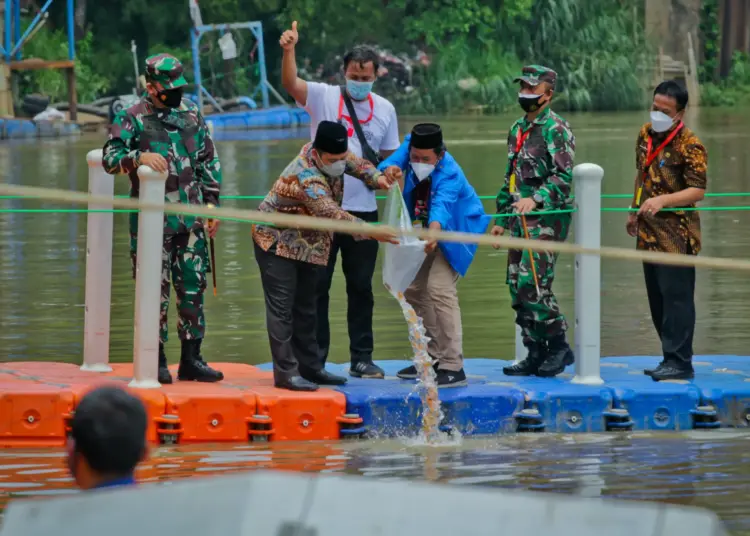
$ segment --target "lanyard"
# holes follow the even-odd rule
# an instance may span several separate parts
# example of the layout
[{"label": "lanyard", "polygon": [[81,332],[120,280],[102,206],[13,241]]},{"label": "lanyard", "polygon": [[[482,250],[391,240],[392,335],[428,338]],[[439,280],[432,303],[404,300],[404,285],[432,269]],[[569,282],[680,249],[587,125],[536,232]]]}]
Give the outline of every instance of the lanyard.
[{"label": "lanyard", "polygon": [[651,136],[648,137],[647,145],[646,158],[641,180],[641,185],[639,186],[636,198],[636,206],[633,208],[639,208],[644,183],[650,166],[656,157],[667,145],[673,141],[673,140],[683,127],[685,125],[681,120],[680,122],[670,135],[652,152],[653,140]]},{"label": "lanyard", "polygon": [[523,133],[519,128],[516,145],[515,152],[511,160],[511,172],[510,179],[509,190],[511,194],[515,194],[516,186],[516,177],[514,169],[517,158],[522,148],[525,141],[529,136],[531,131],[533,128],[533,124]]},{"label": "lanyard", "polygon": [[[338,111],[338,119],[345,119],[349,123],[348,132],[348,137],[352,137],[354,135],[353,122],[350,116],[343,116],[344,101],[343,96],[340,96],[340,99]],[[359,123],[362,125],[366,124],[372,120],[374,111],[374,102],[371,94],[368,94],[368,101],[370,106],[370,110],[369,115],[366,120],[359,120]]]}]

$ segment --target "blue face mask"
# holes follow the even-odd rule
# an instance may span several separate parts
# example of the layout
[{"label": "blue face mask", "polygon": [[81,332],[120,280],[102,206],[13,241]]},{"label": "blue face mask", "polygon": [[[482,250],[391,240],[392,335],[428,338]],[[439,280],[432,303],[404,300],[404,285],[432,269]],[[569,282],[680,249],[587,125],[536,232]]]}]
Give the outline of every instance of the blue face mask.
[{"label": "blue face mask", "polygon": [[366,99],[369,94],[372,90],[373,82],[363,82],[346,79],[346,87],[348,92],[352,99],[357,100],[362,100]]}]

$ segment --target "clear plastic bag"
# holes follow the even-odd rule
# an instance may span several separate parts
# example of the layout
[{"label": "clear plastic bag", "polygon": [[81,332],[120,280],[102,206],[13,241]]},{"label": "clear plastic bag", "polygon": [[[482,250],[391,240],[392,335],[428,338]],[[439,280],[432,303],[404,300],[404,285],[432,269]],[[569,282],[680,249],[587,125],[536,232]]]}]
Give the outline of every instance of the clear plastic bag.
[{"label": "clear plastic bag", "polygon": [[[424,250],[426,242],[412,236],[401,236],[399,245],[386,243],[383,266],[383,283],[392,294],[396,295],[405,291],[413,281],[422,265],[426,256]],[[406,230],[412,230],[413,226],[399,186],[395,183],[388,192],[384,214],[384,224],[397,229]]]}]

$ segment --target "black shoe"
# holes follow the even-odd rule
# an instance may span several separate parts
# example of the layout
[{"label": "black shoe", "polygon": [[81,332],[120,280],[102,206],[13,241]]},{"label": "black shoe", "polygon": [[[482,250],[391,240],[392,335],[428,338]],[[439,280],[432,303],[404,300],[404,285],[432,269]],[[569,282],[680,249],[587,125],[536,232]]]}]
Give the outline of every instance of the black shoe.
[{"label": "black shoe", "polygon": [[575,360],[573,352],[565,339],[565,335],[562,334],[548,342],[548,358],[540,365],[536,375],[540,377],[554,377],[563,372],[566,366],[573,364]]},{"label": "black shoe", "polygon": [[540,366],[547,357],[547,351],[546,346],[542,343],[531,343],[527,345],[528,354],[526,358],[518,363],[503,368],[503,374],[510,376],[531,376],[536,374]]},{"label": "black shoe", "polygon": [[376,365],[371,361],[358,361],[351,364],[349,371],[349,375],[356,378],[375,379],[383,379],[385,374],[382,368]]},{"label": "black shoe", "polygon": [[458,371],[450,371],[441,369],[437,371],[437,384],[438,388],[462,387],[468,385],[468,381],[465,374],[464,370],[462,369]]},{"label": "black shoe", "polygon": [[275,387],[293,391],[309,391],[307,392],[317,391],[320,387],[315,383],[311,382],[299,376],[294,376],[283,381],[275,382]]},{"label": "black shoe", "polygon": [[[412,380],[417,379],[418,373],[415,365],[412,365],[401,370],[397,373],[397,377],[401,379],[408,380]],[[437,375],[438,369],[438,362],[433,359],[433,363],[432,367]]]},{"label": "black shoe", "polygon": [[669,366],[667,362],[663,360],[653,369],[646,369],[644,370],[644,374],[649,376],[653,376],[654,373],[658,373],[662,371],[665,367]]},{"label": "black shoe", "polygon": [[348,380],[344,377],[335,375],[323,369],[323,370],[302,374],[302,378],[317,385],[345,385]]},{"label": "black shoe", "polygon": [[171,374],[169,370],[166,356],[165,351],[164,344],[160,342],[159,345],[158,368],[158,379],[159,383],[163,385],[168,384],[172,384],[173,380]]},{"label": "black shoe", "polygon": [[685,366],[677,366],[673,364],[668,364],[660,370],[656,370],[651,374],[651,378],[655,381],[674,380],[690,380],[694,378],[694,371],[691,366],[683,367]]},{"label": "black shoe", "polygon": [[223,373],[214,369],[207,365],[200,354],[200,350],[202,339],[195,339],[191,340],[182,340],[182,350],[177,379],[181,381],[194,381],[210,383],[220,381],[224,379]]}]

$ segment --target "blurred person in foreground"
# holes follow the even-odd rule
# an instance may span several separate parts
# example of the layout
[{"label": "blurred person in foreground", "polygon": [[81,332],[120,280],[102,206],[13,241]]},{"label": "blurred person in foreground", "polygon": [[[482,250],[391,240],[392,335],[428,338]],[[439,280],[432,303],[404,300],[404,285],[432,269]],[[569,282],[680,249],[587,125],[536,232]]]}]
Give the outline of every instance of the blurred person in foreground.
[{"label": "blurred person in foreground", "polygon": [[[265,298],[267,326],[272,355],[275,386],[296,391],[316,391],[319,385],[344,385],[347,379],[325,371],[325,361],[320,354],[317,341],[317,327],[316,284],[328,265],[332,244],[332,232],[291,227],[254,224],[252,230],[256,260],[259,266]],[[388,189],[393,182],[401,178],[401,171],[395,166],[381,173],[368,161],[358,157],[348,150],[347,129],[339,123],[323,121],[318,125],[314,141],[305,145],[297,157],[288,165],[258,208],[260,212],[303,215],[362,223],[364,221],[341,208],[345,173],[357,178],[371,189]],[[395,236],[381,231],[376,240],[394,242]],[[355,240],[371,238],[354,235]]]},{"label": "blurred person in foreground", "polygon": [[[655,88],[650,116],[652,120],[641,128],[635,147],[637,171],[631,208],[626,227],[629,235],[637,238],[637,249],[686,255],[698,255],[701,248],[700,216],[695,207],[704,197],[707,184],[707,152],[701,141],[683,122],[689,96],[685,88],[676,81],[664,81]],[[644,263],[643,267],[648,300],[653,323],[662,345],[663,360],[656,368],[643,371],[655,381],[692,379],[695,375],[692,364],[694,331],[696,318],[694,297],[695,283],[695,267]]]},{"label": "blurred person in foreground", "polygon": [[121,388],[114,386],[103,386],[95,389],[87,393],[76,407],[71,423],[71,433],[67,447],[67,462],[69,469],[79,488],[87,490],[132,485],[136,483],[134,475],[137,465],[147,457],[148,449],[146,438],[147,422],[147,414],[142,401]]},{"label": "blurred person in foreground", "polygon": [[[572,214],[552,212],[570,208],[575,146],[575,138],[568,122],[550,109],[558,76],[551,68],[538,65],[523,66],[522,75],[514,80],[520,84],[519,104],[526,114],[512,125],[508,139],[508,160],[504,183],[497,197],[497,215],[506,215],[505,224],[496,224],[492,230],[492,235],[503,235],[507,224],[513,237],[535,240],[565,242],[569,231]],[[528,349],[528,356],[519,363],[503,368],[504,375],[525,376],[555,377],[574,362],[574,354],[566,339],[568,326],[552,288],[558,254],[551,251],[509,250],[507,277],[513,308],[516,312],[516,322],[522,329],[524,346]]]},{"label": "blurred person in foreground", "polygon": [[[386,157],[399,147],[398,123],[395,108],[387,99],[372,91],[380,69],[380,57],[374,49],[366,46],[356,46],[344,55],[342,68],[346,81],[344,86],[306,81],[298,77],[295,50],[299,37],[296,20],[290,29],[281,34],[280,43],[283,50],[282,71],[282,84],[295,101],[309,113],[311,118],[311,140],[315,135],[317,125],[324,120],[337,122],[346,127],[351,152],[377,166]],[[380,379],[384,378],[384,371],[373,362],[374,341],[373,324],[374,297],[372,283],[379,248],[377,241],[370,239],[354,240],[350,234],[334,233],[327,269],[318,280],[318,336],[319,350],[324,363],[328,357],[331,342],[329,319],[330,291],[339,251],[347,290],[347,323],[349,338],[350,375],[354,377]],[[361,181],[347,173],[344,177],[344,189],[341,204],[343,209],[366,222],[378,222],[378,212],[375,193]]]},{"label": "blurred person in foreground", "polygon": [[[218,206],[222,176],[219,158],[208,128],[197,106],[182,96],[187,84],[180,61],[168,54],[157,54],[146,59],[146,93],[138,103],[118,113],[110,129],[109,138],[104,147],[103,167],[108,174],[127,174],[131,180],[130,196],[138,199],[140,191],[138,169],[142,164],[168,176],[165,185],[165,202],[197,205]],[[208,254],[207,237],[213,238],[218,231],[219,221],[184,215],[165,214],[163,234],[158,381],[162,384],[172,384],[164,346],[168,338],[167,318],[170,299],[170,280],[175,289],[178,317],[177,332],[182,345],[177,380],[184,381],[215,382],[223,380],[223,373],[210,367],[200,352],[205,333],[204,296],[207,283]],[[130,214],[130,242],[133,277],[136,278],[137,258],[138,214]],[[162,231],[150,229],[145,232]]]},{"label": "blurred person in foreground", "polygon": [[[426,123],[415,125],[400,147],[378,166],[383,170],[392,165],[398,166],[404,173],[403,197],[410,216],[416,227],[455,232],[486,233],[491,218],[485,214],[481,201],[453,156],[446,150],[440,125]],[[472,244],[437,242],[433,240],[425,245],[426,258],[414,280],[403,295],[423,322],[429,341],[428,352],[432,359],[439,388],[466,386],[467,380],[463,366],[462,323],[457,288],[459,277],[464,277],[474,258],[478,245]],[[415,379],[417,375],[416,367],[412,365],[398,372],[397,376],[403,379]]]}]

